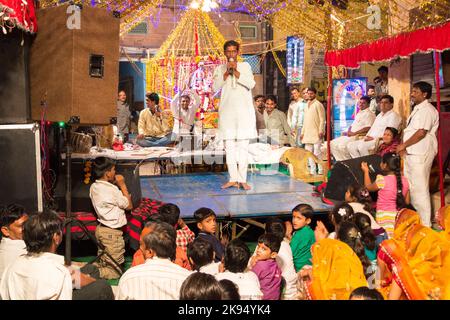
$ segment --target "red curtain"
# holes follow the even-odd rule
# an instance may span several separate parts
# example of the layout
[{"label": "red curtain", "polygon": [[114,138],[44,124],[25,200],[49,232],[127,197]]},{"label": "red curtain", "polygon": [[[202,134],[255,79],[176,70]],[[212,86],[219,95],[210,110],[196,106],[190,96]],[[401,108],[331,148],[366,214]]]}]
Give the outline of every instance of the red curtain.
[{"label": "red curtain", "polygon": [[0,13],[4,13],[0,17],[0,33],[4,33],[10,31],[14,28],[18,28],[28,32],[35,33],[37,30],[37,22],[33,0],[0,0]]},{"label": "red curtain", "polygon": [[442,51],[450,48],[450,21],[444,24],[436,27],[429,27],[411,32],[401,34],[388,38],[380,39],[370,43],[360,45],[349,49],[329,51],[325,52],[325,65],[333,67],[344,66],[348,68],[359,68],[360,63],[366,63],[389,60],[396,57],[406,57],[418,51],[422,52],[426,52],[434,50]]}]

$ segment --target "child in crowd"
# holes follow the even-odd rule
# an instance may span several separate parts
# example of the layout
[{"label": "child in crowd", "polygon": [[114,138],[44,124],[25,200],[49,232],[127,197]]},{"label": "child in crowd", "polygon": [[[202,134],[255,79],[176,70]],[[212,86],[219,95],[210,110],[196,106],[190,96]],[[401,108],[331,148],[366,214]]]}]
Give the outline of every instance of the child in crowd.
[{"label": "child in crowd", "polygon": [[396,151],[396,149],[400,142],[399,139],[399,134],[397,129],[392,127],[387,127],[384,132],[382,139],[382,142],[377,149],[376,154],[380,155],[382,157],[387,153],[391,153]]},{"label": "child in crowd", "polygon": [[281,284],[282,280],[281,271],[275,259],[280,248],[281,242],[280,238],[275,235],[269,233],[265,233],[258,238],[258,245],[256,249],[256,255],[252,257],[250,264],[251,265],[251,269],[258,277],[261,290],[263,293],[263,300],[280,300]]},{"label": "child in crowd", "polygon": [[197,223],[197,226],[200,232],[199,231],[198,237],[204,239],[212,244],[215,254],[215,262],[219,262],[222,260],[224,253],[224,246],[215,235],[217,227],[216,216],[215,212],[211,209],[202,207],[194,212],[194,217]]},{"label": "child in crowd", "polygon": [[345,221],[340,224],[339,229],[337,233],[337,239],[347,244],[356,254],[359,258],[362,264],[366,278],[366,279],[374,273],[374,270],[371,269],[371,263],[365,253],[364,246],[361,240],[361,235],[358,229],[354,223]]},{"label": "child in crowd", "polygon": [[240,300],[239,290],[236,284],[229,280],[225,279],[219,281],[219,284],[221,288],[222,292],[222,300]]},{"label": "child in crowd", "polygon": [[292,211],[292,223],[294,231],[290,244],[293,256],[294,266],[297,273],[304,265],[311,265],[311,259],[312,257],[310,248],[314,244],[315,240],[315,236],[313,230],[309,227],[313,214],[313,209],[310,205],[306,204],[298,204]]},{"label": "child in crowd", "polygon": [[382,158],[380,166],[383,172],[383,175],[378,175],[375,182],[372,182],[369,173],[369,168],[366,162],[361,162],[361,168],[364,173],[364,183],[366,188],[370,191],[378,191],[376,219],[377,223],[386,230],[389,238],[393,237],[395,218],[398,211],[399,210],[406,207],[406,205],[410,203],[409,194],[409,184],[406,178],[401,175],[400,166],[400,156],[394,153],[386,153]]},{"label": "child in crowd", "polygon": [[10,204],[10,205],[0,208],[0,223],[2,238],[0,244],[0,281],[5,268],[19,256],[27,254],[26,245],[23,239],[23,224],[29,219],[24,207],[14,204]]},{"label": "child in crowd", "polygon": [[214,262],[214,250],[210,242],[202,238],[196,238],[193,242],[189,244],[187,250],[187,254],[188,258],[193,270],[209,274],[216,276],[219,272],[220,262]]},{"label": "child in crowd", "polygon": [[99,250],[100,260],[94,264],[99,268],[101,278],[108,279],[115,279],[120,277],[123,271],[121,266],[124,262],[125,245],[122,228],[127,224],[125,210],[132,210],[132,204],[131,196],[128,191],[123,175],[116,175],[114,160],[104,157],[97,157],[94,162],[94,172],[97,178],[90,188],[90,197],[98,218],[99,224],[96,229],[95,234],[98,242],[102,244],[105,248]]},{"label": "child in crowd", "polygon": [[381,243],[383,240],[387,239],[387,235],[386,230],[379,225],[374,218],[375,214],[375,210],[372,204],[372,199],[367,188],[358,184],[350,184],[345,194],[345,201],[353,208],[354,212],[359,212],[365,214],[370,220],[370,226],[377,239],[377,244]]},{"label": "child in crowd", "polygon": [[376,238],[372,229],[371,229],[369,217],[363,213],[359,212],[355,214],[355,224],[359,231],[361,235],[361,241],[364,246],[364,250],[367,257],[370,261],[372,266],[372,270],[376,271],[377,267],[377,259],[378,245],[376,241]]},{"label": "child in crowd", "polygon": [[224,254],[224,262],[223,262],[225,271],[218,274],[216,277],[219,280],[227,279],[235,283],[238,287],[240,296],[242,300],[261,300],[263,294],[260,289],[259,281],[257,276],[254,272],[246,270],[250,257],[250,251],[246,244],[241,239],[234,239],[226,246]]},{"label": "child in crowd", "polygon": [[354,213],[353,209],[349,204],[344,202],[344,203],[335,206],[329,214],[329,220],[333,225],[334,231],[330,233],[325,226],[322,221],[318,221],[316,228],[314,232],[315,233],[316,241],[318,241],[325,238],[336,239],[340,224],[345,221],[353,221],[354,217]]},{"label": "child in crowd", "polygon": [[384,300],[383,296],[382,295],[378,290],[374,289],[370,289],[367,287],[360,287],[354,290],[353,290],[351,294],[350,295],[349,300]]},{"label": "child in crowd", "polygon": [[212,275],[200,272],[194,272],[189,276],[185,279],[180,289],[180,300],[222,300],[223,292],[218,280]]},{"label": "child in crowd", "polygon": [[[143,239],[150,231],[148,226],[156,222],[164,222],[170,224],[175,229],[177,225],[177,219],[173,219],[173,215],[167,214],[167,206],[165,209],[164,206],[168,205],[176,206],[172,204],[167,204],[160,207],[157,214],[152,215],[147,221],[146,225],[141,232],[140,239],[140,249],[136,251],[133,257],[132,263],[132,267],[145,263],[145,258],[143,252]],[[178,246],[176,246],[176,251],[174,263],[188,270],[191,270],[191,266],[190,264],[185,250]]]},{"label": "child in crowd", "polygon": [[276,257],[277,263],[281,270],[285,283],[284,289],[282,292],[281,298],[286,300],[295,299],[297,296],[297,274],[294,267],[292,251],[290,246],[289,241],[286,237],[286,230],[285,225],[281,219],[275,218],[270,218],[266,221],[265,228],[265,232],[270,233],[278,237],[281,242],[280,248]]},{"label": "child in crowd", "polygon": [[180,216],[180,210],[178,206],[172,203],[168,203],[159,207],[158,210],[159,215],[165,217],[163,220],[176,228],[177,236],[176,241],[177,247],[185,251],[186,252],[188,244],[195,240],[195,235]]}]

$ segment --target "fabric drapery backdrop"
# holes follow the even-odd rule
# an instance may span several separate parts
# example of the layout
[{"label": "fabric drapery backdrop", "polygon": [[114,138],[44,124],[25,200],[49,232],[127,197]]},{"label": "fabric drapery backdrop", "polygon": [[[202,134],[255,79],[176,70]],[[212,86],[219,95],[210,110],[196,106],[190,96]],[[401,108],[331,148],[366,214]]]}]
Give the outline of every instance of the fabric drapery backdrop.
[{"label": "fabric drapery backdrop", "polygon": [[389,60],[396,57],[407,57],[416,52],[442,51],[450,48],[450,22],[434,27],[429,27],[387,38],[383,38],[375,41],[344,50],[334,50],[325,52],[325,65],[332,67],[343,66],[347,68],[359,68],[361,63],[369,63]]},{"label": "fabric drapery backdrop", "polygon": [[0,0],[0,13],[4,13],[0,17],[0,32],[5,33],[13,28],[18,28],[24,31],[32,33],[37,33],[37,22],[33,0]]}]

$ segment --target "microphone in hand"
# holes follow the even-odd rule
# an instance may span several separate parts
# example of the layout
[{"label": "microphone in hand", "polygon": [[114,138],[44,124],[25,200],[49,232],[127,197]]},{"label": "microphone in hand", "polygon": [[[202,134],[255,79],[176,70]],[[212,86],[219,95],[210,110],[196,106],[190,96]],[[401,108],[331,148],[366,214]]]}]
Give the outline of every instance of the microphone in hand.
[{"label": "microphone in hand", "polygon": [[[228,73],[232,76],[233,76],[234,70],[231,66],[228,70]],[[235,59],[231,58],[230,57],[229,62],[234,62],[234,60]]]}]

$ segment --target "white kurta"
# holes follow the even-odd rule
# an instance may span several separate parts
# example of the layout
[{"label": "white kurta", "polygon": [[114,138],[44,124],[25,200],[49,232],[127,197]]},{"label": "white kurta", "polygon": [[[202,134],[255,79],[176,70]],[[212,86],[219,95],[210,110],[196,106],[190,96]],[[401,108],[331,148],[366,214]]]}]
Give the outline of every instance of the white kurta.
[{"label": "white kurta", "polygon": [[214,92],[222,89],[219,107],[219,122],[218,137],[223,140],[238,139],[252,139],[257,137],[255,112],[253,104],[252,94],[252,90],[255,85],[254,79],[250,65],[246,62],[237,62],[237,69],[240,73],[239,79],[233,76],[229,76],[224,82],[223,77],[226,70],[226,65],[220,65],[215,69],[213,87]]}]

